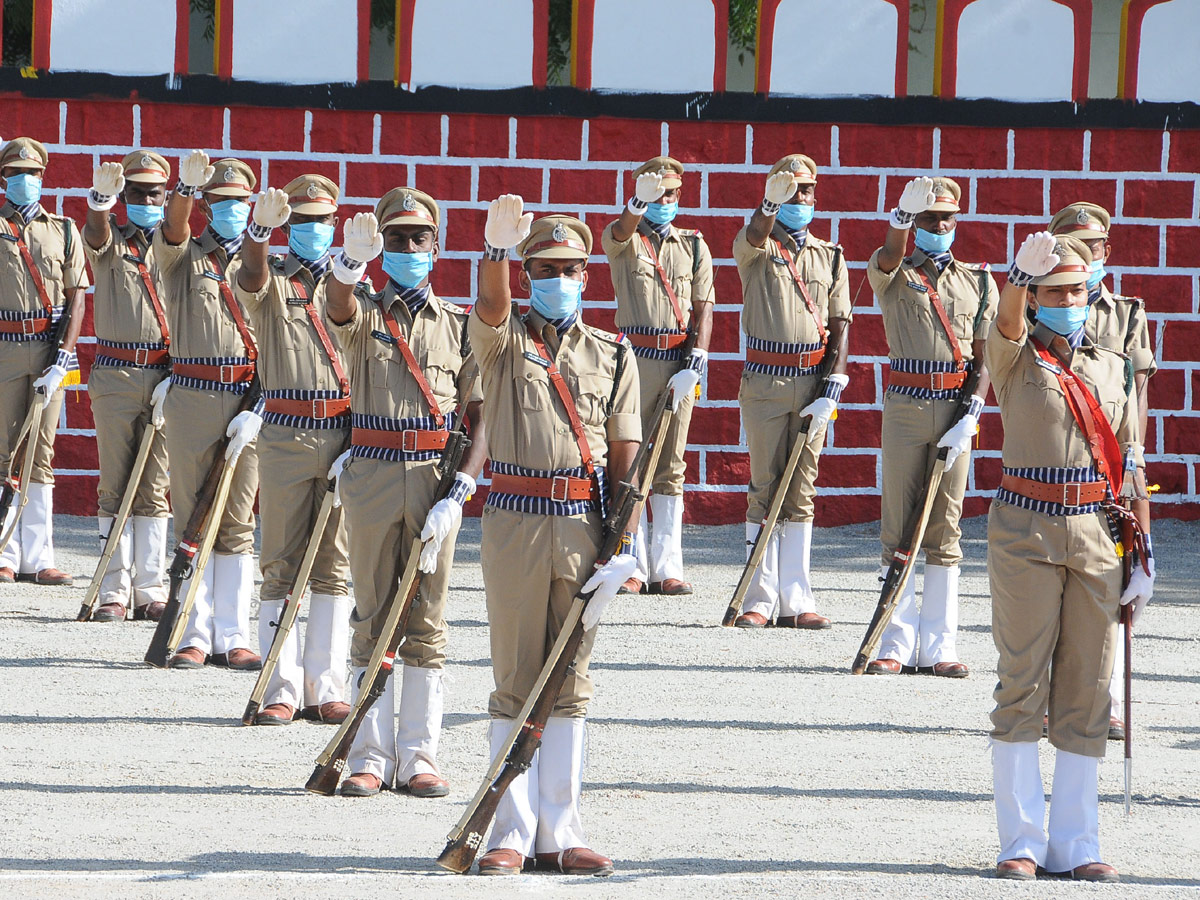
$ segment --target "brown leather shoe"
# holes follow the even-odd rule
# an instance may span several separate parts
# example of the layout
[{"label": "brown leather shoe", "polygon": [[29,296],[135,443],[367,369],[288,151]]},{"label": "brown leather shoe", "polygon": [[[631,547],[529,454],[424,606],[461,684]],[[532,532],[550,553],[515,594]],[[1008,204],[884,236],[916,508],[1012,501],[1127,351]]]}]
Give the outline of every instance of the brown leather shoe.
[{"label": "brown leather shoe", "polygon": [[16,572],[10,567],[0,567],[0,583],[14,583],[16,580]]},{"label": "brown leather shoe", "polygon": [[418,773],[408,780],[406,787],[409,794],[419,798],[433,798],[447,796],[449,792],[448,782],[436,775],[428,773]]},{"label": "brown leather shoe", "polygon": [[649,594],[672,596],[691,595],[693,592],[693,585],[680,579],[670,578],[662,581],[650,583],[648,589]]},{"label": "brown leather shoe", "polygon": [[631,577],[625,581],[617,593],[623,595],[631,594],[638,595],[646,592],[644,583],[635,577]]},{"label": "brown leather shoe", "polygon": [[521,872],[525,863],[525,857],[518,851],[507,848],[497,848],[486,852],[478,861],[478,871],[480,875],[490,876],[495,875],[515,875]]},{"label": "brown leather shoe", "polygon": [[934,664],[931,668],[931,674],[938,677],[955,678],[966,678],[969,674],[969,668],[964,664],[960,662],[940,662]]},{"label": "brown leather shoe", "polygon": [[46,568],[34,573],[21,573],[16,575],[16,581],[48,586],[70,586],[72,582],[72,576],[54,568]]},{"label": "brown leather shoe", "polygon": [[227,667],[233,670],[246,671],[256,671],[262,669],[262,661],[260,656],[245,648],[236,648],[226,653]]},{"label": "brown leather shoe", "polygon": [[1036,879],[1037,866],[1034,860],[1026,858],[1014,858],[999,862],[995,871],[995,877],[1000,879],[1028,881]]},{"label": "brown leather shoe", "polygon": [[166,603],[158,601],[153,601],[149,603],[141,606],[135,607],[133,617],[134,621],[148,621],[157,622],[161,619],[164,612]]},{"label": "brown leather shoe", "polygon": [[756,629],[766,627],[768,620],[764,615],[756,612],[750,612],[739,615],[735,621],[735,627]]},{"label": "brown leather shoe", "polygon": [[1116,883],[1120,881],[1120,876],[1115,868],[1101,862],[1091,862],[1074,868],[1070,873],[1070,878],[1074,880],[1103,883]]},{"label": "brown leather shoe", "polygon": [[612,860],[584,847],[576,847],[556,852],[536,854],[538,868],[575,875],[607,876],[613,874],[614,870]]},{"label": "brown leather shoe", "polygon": [[776,621],[776,627],[816,630],[831,629],[831,620],[815,613],[803,613],[797,616],[779,616]]},{"label": "brown leather shoe", "polygon": [[202,651],[195,647],[187,647],[176,652],[170,659],[169,667],[176,669],[196,669],[203,668],[206,663],[206,654]]},{"label": "brown leather shoe", "polygon": [[869,663],[865,670],[865,674],[872,675],[887,675],[900,674],[903,667],[899,660],[888,658],[879,658]]},{"label": "brown leather shoe", "polygon": [[339,793],[346,797],[367,797],[379,794],[383,787],[382,779],[371,773],[358,773],[352,775],[343,782]]},{"label": "brown leather shoe", "polygon": [[350,704],[340,701],[330,701],[322,704],[303,707],[300,718],[319,723],[341,725],[350,714],[351,708]]},{"label": "brown leather shoe", "polygon": [[277,703],[266,706],[256,714],[254,721],[254,725],[284,725],[291,724],[295,716],[295,708],[287,704]]},{"label": "brown leather shoe", "polygon": [[90,621],[95,622],[109,622],[124,621],[126,614],[126,608],[121,602],[110,602],[99,606],[93,613]]},{"label": "brown leather shoe", "polygon": [[1108,740],[1115,741],[1123,741],[1126,736],[1125,726],[1123,720],[1112,715],[1110,718],[1108,734]]}]

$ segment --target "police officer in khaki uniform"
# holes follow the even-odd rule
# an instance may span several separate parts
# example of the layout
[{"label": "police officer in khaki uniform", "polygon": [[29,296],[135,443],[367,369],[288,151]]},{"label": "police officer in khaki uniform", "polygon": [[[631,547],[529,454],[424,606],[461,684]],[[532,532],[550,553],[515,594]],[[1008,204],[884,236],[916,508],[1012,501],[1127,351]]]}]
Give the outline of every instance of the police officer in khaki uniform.
[{"label": "police officer in khaki uniform", "polygon": [[[906,527],[919,510],[929,469],[940,448],[948,447],[944,470],[922,542],[925,558],[923,597],[918,610],[913,577],[909,579],[882,640],[879,658],[867,665],[867,674],[929,671],[938,676],[960,678],[969,675],[968,667],[958,660],[956,648],[959,566],[961,556],[959,519],[969,471],[970,447],[990,384],[983,360],[983,349],[999,293],[986,266],[956,260],[950,249],[957,234],[960,188],[952,179],[920,177],[908,182],[893,212],[885,243],[869,260],[867,273],[881,308],[889,352],[889,374],[882,429],[882,576],[886,574]],[[962,386],[971,367],[983,368],[967,414],[951,427]],[[915,227],[915,251],[906,257],[908,234]]]},{"label": "police officer in khaki uniform", "polygon": [[[600,239],[608,259],[617,302],[616,324],[628,339],[639,362],[643,432],[647,434],[658,399],[668,387],[672,392],[672,417],[654,478],[648,506],[653,518],[652,539],[644,511],[638,534],[639,571],[623,590],[639,592],[648,578],[647,593],[677,595],[692,593],[692,586],[684,580],[681,547],[685,466],[684,455],[696,390],[706,366],[712,326],[713,295],[711,254],[700,231],[674,227],[682,188],[683,164],[662,155],[646,162],[633,173],[637,189],[618,219],[607,226]],[[681,372],[682,346],[691,332],[696,335],[694,346]]]},{"label": "police officer in khaki uniform", "polygon": [[[338,186],[321,175],[302,175],[280,189],[267,189],[256,201],[246,244],[227,272],[236,297],[248,313],[260,351],[258,372],[263,391],[262,427],[258,437],[262,578],[258,624],[259,650],[264,657],[271,647],[282,611],[315,528],[316,516],[328,491],[327,471],[348,443],[350,427],[350,385],[340,350],[326,323],[319,295],[332,265],[329,252],[337,219]],[[341,509],[333,509],[325,525],[309,578],[311,588],[303,650],[296,627],[288,635],[254,724],[286,725],[296,717],[337,724],[347,716],[346,684],[350,605],[347,549]],[[285,256],[268,255],[268,243],[275,228],[284,226],[289,249]]]},{"label": "police officer in khaki uniform", "polygon": [[[787,491],[780,519],[735,625],[748,628],[764,627],[778,609],[777,626],[814,629],[830,628],[830,620],[816,612],[809,567],[818,461],[828,423],[848,378],[845,373],[851,308],[845,262],[841,247],[818,238],[807,230],[815,208],[817,166],[803,154],[789,154],[774,165],[768,176],[764,200],[735,238],[733,250],[743,289],[742,329],[746,334],[747,357],[738,396],[750,457],[746,538],[748,556],[805,418],[811,418],[806,445]],[[816,376],[826,352],[839,344],[842,349],[822,388]],[[822,395],[808,402],[816,388]]]},{"label": "police officer in khaki uniform", "polygon": [[[1117,519],[1113,494],[1126,494],[1122,471],[1136,494],[1144,495],[1136,406],[1122,353],[1100,347],[1086,336],[1089,249],[1076,239],[1042,232],[1028,237],[1017,252],[986,346],[986,356],[1004,426],[1002,482],[989,514],[988,565],[993,607],[993,636],[999,655],[992,724],[994,790],[1000,843],[997,877],[1024,880],[1035,878],[1037,867],[1089,881],[1118,881],[1117,871],[1101,861],[1098,831],[1098,758],[1105,753],[1109,712],[1108,682],[1112,671],[1118,605],[1132,603],[1134,621],[1153,593],[1154,565],[1149,540],[1132,552],[1137,558],[1127,587],[1122,591],[1121,562],[1112,536]],[[1044,829],[1045,803],[1037,745],[1048,703],[1050,742],[1057,748],[1048,829]],[[1138,498],[1133,508],[1142,529],[1149,529],[1148,503]],[[1037,324],[1026,324],[1027,299]]]},{"label": "police officer in khaki uniform", "polygon": [[[1059,211],[1050,222],[1049,230],[1056,235],[1075,237],[1087,245],[1092,254],[1087,284],[1090,310],[1086,327],[1087,336],[1098,345],[1124,353],[1130,361],[1139,410],[1139,434],[1145,437],[1148,423],[1148,380],[1157,370],[1144,304],[1141,298],[1113,294],[1105,283],[1105,265],[1111,253],[1110,232],[1111,216],[1102,206],[1084,202],[1076,202]],[[1123,700],[1120,679],[1113,678],[1110,689],[1114,714],[1110,718],[1109,740],[1123,740],[1125,722],[1115,714]],[[1123,672],[1124,660],[1123,625],[1119,628],[1113,671]]]},{"label": "police officer in khaki uniform", "polygon": [[[119,163],[108,162],[96,167],[88,200],[89,211],[83,231],[84,247],[95,277],[93,317],[98,347],[88,382],[100,464],[98,519],[101,548],[107,540],[129,481],[142,436],[154,417],[154,391],[165,392],[168,383],[170,340],[161,282],[153,254],[153,237],[162,222],[171,170],[167,160],[152,151],[134,150]],[[131,605],[134,619],[159,620],[165,605],[164,567],[169,511],[166,440],[161,434],[155,437],[138,483],[129,519],[124,523],[117,548],[104,574],[92,622],[122,621]],[[121,227],[111,211],[119,199],[125,203],[127,223]]]},{"label": "police officer in khaki uniform", "polygon": [[[541,867],[572,874],[609,875],[613,861],[587,848],[579,808],[585,751],[585,716],[593,691],[588,665],[598,617],[637,565],[632,553],[621,552],[596,569],[608,491],[625,476],[641,438],[637,361],[626,344],[581,322],[580,304],[593,237],[585,224],[570,216],[550,215],[533,222],[518,195],[503,195],[490,205],[485,229],[485,256],[480,268],[480,295],[469,319],[469,335],[483,375],[485,415],[488,421],[492,479],[484,514],[481,554],[489,620],[495,689],[490,699],[492,757],[498,756],[579,591],[596,590],[583,614],[584,639],[546,725],[533,764],[512,783],[499,804],[487,851],[478,861],[481,875],[517,874],[532,857]],[[507,252],[515,246],[523,261],[518,282],[530,292],[530,310],[522,316],[510,296]]]},{"label": "police officer in khaki uniform", "polygon": [[[37,424],[37,446],[29,484],[20,486],[26,497],[24,510],[6,546],[0,547],[0,583],[17,580],[49,585],[68,585],[72,578],[54,567],[53,530],[53,446],[64,396],[58,389],[69,374],[79,368],[73,351],[82,325],[87,278],[83,252],[72,220],[47,212],[40,203],[43,173],[49,160],[45,147],[33,138],[17,137],[0,148],[0,180],[5,188],[5,201],[0,210],[0,382],[0,470],[7,472],[21,427],[33,402],[41,402],[42,412]],[[47,342],[64,311],[71,315],[65,338],[54,362],[47,367]],[[15,497],[6,519],[0,523],[0,533],[7,532],[17,514],[19,502]]]},{"label": "police officer in khaki uniform", "polygon": [[[180,160],[180,182],[168,201],[163,224],[155,234],[153,248],[163,282],[172,344],[172,380],[165,407],[172,504],[177,528],[182,530],[189,520],[202,485],[225,436],[231,436],[226,458],[236,457],[236,470],[209,564],[199,576],[203,579],[179,649],[169,664],[175,668],[198,668],[208,663],[238,669],[259,669],[262,661],[250,648],[249,615],[253,586],[253,504],[258,482],[257,460],[251,443],[259,418],[250,411],[234,414],[254,375],[257,350],[252,327],[225,274],[241,247],[250,211],[249,199],[258,180],[248,165],[237,159],[222,159],[211,165],[205,152],[197,150]],[[193,238],[189,223],[196,191],[201,192],[200,207],[210,224]]]},{"label": "police officer in khaki uniform", "polygon": [[[442,797],[450,790],[435,762],[443,709],[443,674],[447,642],[446,603],[455,543],[465,501],[473,491],[487,454],[476,365],[466,335],[466,310],[438,298],[429,280],[438,255],[440,208],[430,195],[411,187],[399,187],[381,197],[374,214],[359,214],[346,224],[344,250],[335,260],[332,279],[325,281],[326,312],[345,349],[353,391],[351,449],[333,467],[346,516],[355,593],[351,655],[356,691],[380,635],[397,585],[412,553],[420,552],[421,588],[401,649],[399,720],[394,726],[395,689],[392,677],[359,729],[347,760],[350,776],[341,788],[345,796],[370,796],[389,784],[420,797]],[[437,465],[449,433],[466,412],[473,442],[462,458],[450,496],[434,504],[440,474]],[[388,283],[377,293],[361,282],[366,263],[381,254]]]}]

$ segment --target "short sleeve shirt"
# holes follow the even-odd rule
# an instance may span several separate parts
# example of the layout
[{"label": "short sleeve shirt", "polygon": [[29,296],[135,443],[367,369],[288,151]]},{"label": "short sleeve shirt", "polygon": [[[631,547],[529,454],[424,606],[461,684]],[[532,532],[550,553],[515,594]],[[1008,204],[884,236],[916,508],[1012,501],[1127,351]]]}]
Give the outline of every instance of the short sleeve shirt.
[{"label": "short sleeve shirt", "polygon": [[[67,290],[89,286],[79,231],[69,218],[49,213],[43,209],[27,225],[18,210],[6,201],[0,209],[1,227],[11,239],[14,225],[19,230],[45,286],[47,297],[52,307],[63,307]],[[25,260],[14,240],[0,240],[0,311],[25,314],[42,314],[44,310],[36,285]],[[65,228],[72,230],[71,252],[69,258],[66,250]]]},{"label": "short sleeve shirt", "polygon": [[643,327],[678,331],[679,323],[664,285],[645,242],[649,240],[674,290],[685,325],[690,324],[693,303],[713,301],[712,257],[707,244],[698,232],[671,227],[669,238],[664,240],[642,220],[634,234],[624,241],[617,241],[613,236],[614,222],[605,228],[600,239],[609,261],[610,273],[617,302],[616,323],[618,328]]},{"label": "short sleeve shirt", "polygon": [[94,249],[83,240],[84,249],[96,280],[93,296],[93,314],[96,337],[112,342],[162,343],[162,330],[151,299],[137,264],[131,257],[141,258],[165,312],[164,287],[154,259],[153,245],[136,225],[129,223],[119,227],[111,216],[108,240],[98,249]]},{"label": "short sleeve shirt", "polygon": [[1137,298],[1114,296],[1102,282],[1100,298],[1092,305],[1085,327],[1085,334],[1093,341],[1101,346],[1123,353],[1130,358],[1134,371],[1153,375],[1157,370],[1143,301]]}]

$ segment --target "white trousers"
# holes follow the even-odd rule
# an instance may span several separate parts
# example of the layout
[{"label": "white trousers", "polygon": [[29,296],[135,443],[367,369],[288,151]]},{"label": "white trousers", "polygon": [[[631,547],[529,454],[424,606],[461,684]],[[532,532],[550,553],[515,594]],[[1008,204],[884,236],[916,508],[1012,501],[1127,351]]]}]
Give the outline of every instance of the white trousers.
[{"label": "white trousers", "polygon": [[[207,654],[225,653],[238,648],[250,649],[250,607],[253,588],[253,556],[249,554],[226,554],[212,553],[202,577],[205,581],[199,589],[179,648],[196,647]],[[181,591],[188,589],[186,581]]]},{"label": "white trousers", "polygon": [[[404,665],[401,671],[401,698],[399,719],[393,728],[395,704],[395,672],[388,679],[384,693],[367,713],[357,733],[347,760],[349,771],[354,774],[369,773],[376,775],[386,784],[404,785],[416,774],[440,775],[436,759],[443,709],[443,670]],[[366,667],[354,667],[352,675],[354,699],[364,687],[359,684]]]},{"label": "white trousers", "polygon": [[[263,705],[281,703],[298,708],[345,700],[349,643],[349,618],[352,602],[349,597],[314,593],[310,598],[302,651],[297,622],[291,629],[282,646],[277,666],[268,684]],[[258,630],[260,653],[265,659],[277,634],[277,624],[282,614],[283,601],[265,601],[260,604]]]},{"label": "white trousers", "polygon": [[[918,607],[915,594],[915,573],[911,573],[882,639],[879,657],[899,660],[902,665],[928,667],[940,662],[957,662],[956,636],[958,623],[958,598],[959,566],[945,567],[925,564],[922,600]],[[886,575],[887,567],[882,567],[880,578]]]},{"label": "white trousers", "polygon": [[[16,572],[22,574],[33,574],[54,567],[54,556],[52,528],[53,504],[53,484],[31,483],[26,486],[28,498],[19,522],[7,544],[0,551],[0,567],[12,568]],[[15,515],[21,497],[15,496],[0,533],[10,525]]]},{"label": "white trousers", "polygon": [[682,542],[683,506],[683,497],[654,494],[649,497],[649,505],[653,519],[653,526],[648,548],[649,578],[650,582],[660,582],[669,579],[683,580]]}]

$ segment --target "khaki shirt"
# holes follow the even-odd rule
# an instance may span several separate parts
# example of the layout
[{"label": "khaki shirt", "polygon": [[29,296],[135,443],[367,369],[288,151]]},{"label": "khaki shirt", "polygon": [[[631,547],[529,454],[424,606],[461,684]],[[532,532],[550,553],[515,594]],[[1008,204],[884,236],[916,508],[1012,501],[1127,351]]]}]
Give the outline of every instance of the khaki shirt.
[{"label": "khaki shirt", "polygon": [[[199,236],[175,246],[167,242],[160,227],[155,233],[153,248],[165,290],[163,299],[167,310],[169,328],[172,339],[171,354],[173,358],[245,358],[247,352],[234,319],[223,298],[208,254],[214,251],[220,264],[221,278],[226,280],[229,263],[225,253],[207,229]],[[254,333],[253,324],[243,311],[243,317],[252,337]]]},{"label": "khaki shirt", "polygon": [[[953,362],[953,354],[949,341],[921,280],[914,270],[920,268],[937,291],[959,344],[962,357],[966,362],[973,359],[972,340],[986,340],[995,315],[999,294],[995,279],[983,266],[952,260],[940,274],[923,251],[917,249],[890,273],[883,271],[878,264],[879,249],[872,255],[867,268],[867,275],[881,309],[890,358]],[[986,302],[980,318],[980,306]]]},{"label": "khaki shirt", "polygon": [[[442,413],[446,414],[459,406],[481,398],[476,362],[465,339],[466,310],[436,297],[431,288],[426,304],[414,318],[390,281],[382,291],[373,294],[363,287],[356,289],[357,312],[349,321],[339,325],[328,319],[341,342],[352,386],[354,413],[397,419],[430,416],[429,406],[397,346],[390,341],[390,334],[379,306],[380,301],[389,309],[423,373]],[[319,308],[326,309],[323,284],[319,292]]]},{"label": "khaki shirt", "polygon": [[[1011,468],[1042,467],[1088,467],[1094,463],[1086,438],[1074,419],[1056,375],[1046,368],[1028,340],[1028,333],[1019,341],[1010,341],[997,330],[992,330],[985,346],[986,362],[1001,412],[1004,434],[1002,455],[1003,466]],[[1099,347],[1086,339],[1070,358],[1071,369],[1092,390],[1124,451],[1138,441],[1138,420],[1136,399],[1126,391],[1124,354]],[[1056,335],[1039,325],[1034,332],[1046,347]]]},{"label": "khaki shirt", "polygon": [[141,257],[149,271],[160,302],[166,310],[163,283],[154,263],[153,244],[148,242],[141,229],[131,223],[119,227],[114,216],[110,218],[109,239],[98,249],[94,249],[85,241],[81,241],[96,280],[93,298],[93,315],[96,338],[113,342],[162,342],[163,336],[153,305],[137,265],[125,257],[129,255]]},{"label": "khaki shirt", "polygon": [[[259,348],[257,369],[263,390],[339,391],[338,380],[320,339],[305,307],[304,296],[311,300],[324,325],[324,292],[320,291],[311,274],[294,255],[269,257],[267,281],[258,292],[250,292],[239,286],[237,277],[243,263],[239,257],[230,264],[227,276],[237,299],[247,311]],[[342,362],[337,337],[327,325],[330,341]],[[291,281],[293,276],[298,277],[305,288],[303,296]]]},{"label": "khaki shirt", "polygon": [[694,303],[714,302],[711,252],[699,231],[683,230],[671,226],[670,237],[665,241],[642,220],[635,233],[624,241],[617,241],[612,234],[615,222],[606,227],[601,236],[601,242],[610,264],[610,275],[617,301],[616,324],[618,328],[643,327],[678,330],[679,326],[668,294],[641,237],[648,236],[676,294],[686,327],[692,323],[691,311]]},{"label": "khaki shirt", "polygon": [[1157,370],[1143,301],[1139,298],[1114,296],[1106,285],[1101,282],[1101,296],[1093,305],[1085,325],[1085,333],[1089,339],[1103,347],[1123,353],[1130,358],[1134,371],[1153,375]]},{"label": "khaki shirt", "polygon": [[548,353],[552,355],[575,403],[595,466],[606,466],[609,441],[641,441],[640,392],[636,360],[627,343],[623,352],[623,372],[613,397],[618,347],[615,336],[577,321],[559,338],[553,326],[534,310],[521,317],[514,303],[510,316],[494,329],[472,312],[467,329],[483,375],[484,412],[489,450],[492,460],[540,470],[576,468],[582,464],[580,450],[572,431],[568,415],[544,367],[525,324],[527,318],[541,333]]},{"label": "khaki shirt", "polygon": [[778,256],[774,242],[778,242],[796,260],[795,267],[803,280],[826,329],[831,319],[853,320],[845,260],[839,251],[836,277],[833,271],[835,254],[840,248],[811,234],[797,254],[796,243],[778,223],[761,249],[754,247],[746,237],[747,226],[740,230],[734,239],[733,250],[743,289],[742,329],[747,335],[758,339],[793,344],[815,344],[820,342],[819,332],[784,259]]},{"label": "khaki shirt", "polygon": [[[11,238],[12,230],[8,222],[16,224],[43,280],[48,298],[53,307],[64,306],[66,290],[89,287],[80,232],[69,218],[42,211],[26,226],[20,213],[6,201],[0,209],[0,216],[7,221],[0,225],[0,235]],[[37,289],[23,256],[13,240],[0,240],[0,310],[41,314],[44,310]],[[69,260],[66,255],[64,227],[70,227],[72,234],[72,250]]]}]

